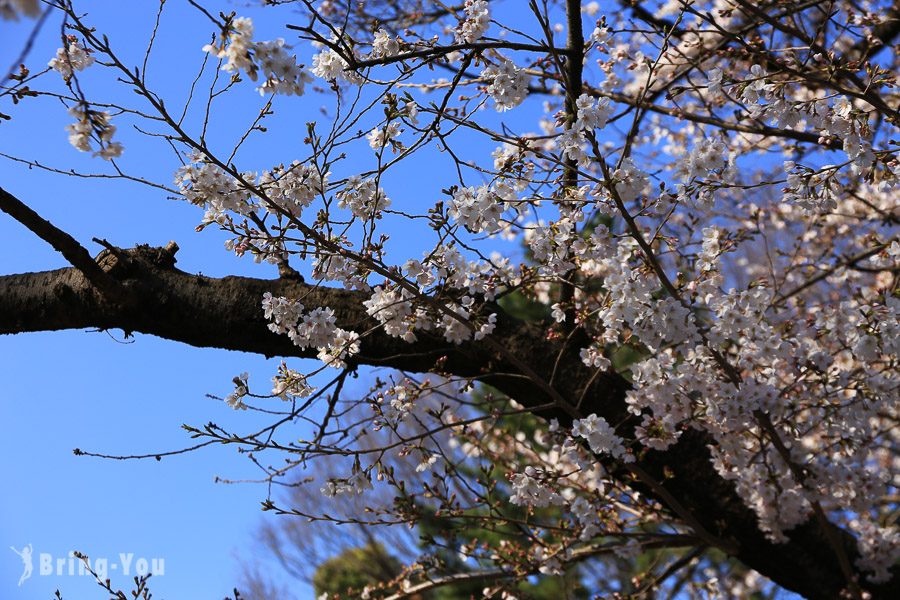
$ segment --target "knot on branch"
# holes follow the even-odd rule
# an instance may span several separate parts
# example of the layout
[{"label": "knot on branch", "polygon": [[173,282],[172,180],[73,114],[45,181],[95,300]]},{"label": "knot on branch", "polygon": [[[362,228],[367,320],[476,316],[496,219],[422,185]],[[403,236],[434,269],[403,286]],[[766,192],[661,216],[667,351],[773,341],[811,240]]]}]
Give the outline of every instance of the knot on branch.
[{"label": "knot on branch", "polygon": [[118,279],[126,278],[132,275],[136,267],[141,264],[164,269],[173,269],[176,262],[175,255],[179,249],[177,242],[171,241],[164,247],[155,247],[145,244],[138,245],[134,248],[126,249],[119,248],[104,240],[93,240],[106,248],[96,256],[95,260],[102,270]]}]

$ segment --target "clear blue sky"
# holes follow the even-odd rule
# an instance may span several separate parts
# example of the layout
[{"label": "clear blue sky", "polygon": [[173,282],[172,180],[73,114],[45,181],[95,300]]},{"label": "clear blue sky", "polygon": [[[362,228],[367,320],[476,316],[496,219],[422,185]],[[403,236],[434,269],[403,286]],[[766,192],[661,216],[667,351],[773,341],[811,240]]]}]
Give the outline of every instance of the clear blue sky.
[{"label": "clear blue sky", "polygon": [[[72,331],[0,337],[0,456],[0,476],[4,491],[0,496],[0,599],[48,599],[58,587],[66,598],[102,598],[104,593],[85,577],[39,575],[39,553],[63,557],[72,549],[118,562],[120,553],[165,560],[165,574],[153,581],[154,596],[160,598],[222,598],[238,583],[239,561],[253,552],[255,528],[265,515],[257,508],[266,491],[259,486],[215,484],[215,475],[238,479],[257,475],[233,449],[218,448],[162,461],[112,461],[73,456],[73,447],[117,454],[142,453],[181,447],[191,442],[179,426],[210,421],[244,432],[260,421],[250,412],[237,413],[204,395],[227,393],[230,378],[246,369],[265,382],[277,364],[252,355],[195,348],[142,335],[123,345],[121,332]],[[215,275],[231,273],[273,276],[272,269],[228,256],[216,232],[194,233],[201,214],[188,204],[165,199],[164,194],[132,184],[71,178],[28,169],[0,159],[0,184],[97,252],[90,238],[103,237],[120,246],[178,240],[180,268]],[[43,98],[0,127],[0,151],[54,165],[101,171],[105,166],[68,146],[64,126],[71,120],[59,104]],[[183,98],[185,69],[167,70],[181,53],[198,66],[210,26],[177,1],[168,3],[151,79],[173,98]],[[155,2],[96,2],[89,17],[128,55],[137,57],[151,26]],[[3,214],[0,218],[0,274],[65,267],[63,258]],[[136,142],[134,134],[122,130],[122,138],[131,151],[122,161],[129,168],[169,184],[172,161],[157,145]],[[32,22],[0,23],[0,63],[4,68],[13,61]],[[27,63],[35,71],[47,63],[59,45],[59,17],[48,22]],[[22,547],[30,543],[35,551],[34,576],[17,587],[23,564],[8,546]],[[94,80],[90,71],[83,80],[89,95],[101,96],[111,89],[107,80]],[[109,570],[114,581],[126,586],[131,578]],[[247,86],[245,95],[259,95]]]},{"label": "clear blue sky", "polygon": [[[194,348],[140,334],[123,344],[121,332],[68,331],[0,337],[0,477],[5,491],[0,496],[0,599],[48,599],[58,587],[67,598],[100,598],[104,595],[85,577],[39,575],[39,553],[59,558],[74,549],[118,563],[120,553],[165,560],[165,575],[153,580],[155,598],[223,598],[239,580],[240,561],[254,555],[254,534],[262,518],[277,518],[258,511],[266,490],[261,486],[215,484],[214,476],[239,479],[259,474],[231,448],[211,448],[192,454],[156,461],[113,461],[74,456],[73,448],[116,454],[144,453],[178,448],[191,443],[180,424],[202,425],[209,421],[235,431],[250,431],[262,421],[249,411],[235,412],[205,394],[227,395],[232,376],[249,370],[252,381],[266,383],[279,362],[241,353]],[[211,229],[199,235],[194,231],[202,212],[186,203],[167,199],[163,192],[126,182],[68,177],[28,168],[0,158],[0,184],[96,252],[92,237],[103,237],[118,245],[179,243],[178,267],[211,275],[239,274],[274,277],[274,268],[231,257],[222,247],[223,236]],[[102,161],[77,152],[68,144],[64,128],[71,120],[58,101],[31,98],[23,108],[0,106],[15,119],[0,126],[0,151],[52,166],[99,173],[107,170]],[[181,0],[168,1],[149,72],[150,85],[173,103],[183,100],[213,26]],[[292,115],[269,135],[251,143],[237,161],[241,168],[260,169],[306,156],[302,143],[306,120],[323,119],[319,108],[331,102],[329,95],[310,94],[277,104],[278,116]],[[154,21],[156,2],[78,2],[130,64],[139,64]],[[6,215],[0,216],[0,274],[66,267],[64,259]],[[441,184],[427,154],[384,180],[395,205],[416,206],[420,211],[439,197]],[[171,151],[136,134],[122,118],[118,137],[127,147],[121,164],[130,172],[169,184],[175,165]],[[209,134],[213,144],[234,138],[262,101],[249,81],[223,102]],[[258,17],[256,39],[293,38],[280,24],[292,20],[287,10],[261,12],[222,2],[220,8]],[[122,99],[137,107],[142,105],[97,69],[90,69],[80,78],[91,100]],[[5,68],[17,56],[33,22],[0,22],[0,67]],[[47,23],[26,63],[34,72],[43,67],[60,44],[60,19],[56,15]],[[23,563],[8,547],[35,549],[34,576],[18,588]],[[372,168],[374,159],[367,147],[344,168]],[[394,245],[391,258],[399,263],[419,249]],[[486,159],[493,145],[469,146]],[[299,45],[300,61],[310,63],[310,48]],[[109,576],[124,586],[130,579],[110,570]],[[296,587],[299,598],[312,591]]]}]

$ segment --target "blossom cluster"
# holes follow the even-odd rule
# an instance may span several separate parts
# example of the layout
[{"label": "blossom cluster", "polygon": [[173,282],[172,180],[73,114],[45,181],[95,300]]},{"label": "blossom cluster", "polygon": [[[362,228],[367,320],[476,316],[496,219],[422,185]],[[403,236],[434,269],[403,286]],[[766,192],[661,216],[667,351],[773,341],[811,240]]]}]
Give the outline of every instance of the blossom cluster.
[{"label": "blossom cluster", "polygon": [[577,419],[573,422],[572,431],[572,436],[584,438],[593,452],[597,454],[608,454],[625,462],[633,462],[634,458],[626,453],[623,441],[605,419],[592,414],[582,419]]},{"label": "blossom cluster", "polygon": [[111,116],[109,112],[92,110],[88,105],[79,104],[69,109],[69,114],[76,119],[74,123],[66,126],[69,136],[69,142],[76,149],[83,152],[90,152],[93,148],[92,144],[95,139],[99,144],[99,148],[93,155],[108,160],[121,156],[124,147],[120,142],[111,140],[117,129],[111,122]]},{"label": "blossom cluster", "polygon": [[295,217],[299,217],[303,209],[307,207],[318,197],[324,195],[328,184],[328,173],[321,173],[315,166],[302,164],[295,160],[289,167],[277,167],[271,171],[265,171],[259,178],[257,186],[266,194],[270,201],[266,206],[267,211],[277,215],[279,210],[284,211]]},{"label": "blossom cluster", "polygon": [[67,83],[72,78],[75,72],[82,71],[93,64],[95,59],[90,50],[84,47],[80,41],[74,36],[67,36],[68,46],[58,49],[56,55],[47,65],[58,72]]},{"label": "blossom cluster", "polygon": [[[224,220],[227,211],[247,216],[255,209],[250,192],[245,183],[234,177],[219,165],[206,157],[195,153],[191,158],[192,162],[178,169],[175,175],[175,181],[179,188],[180,194],[191,203],[206,209],[204,220],[210,222]],[[244,181],[255,181],[256,173],[246,172],[241,175]]]},{"label": "blossom cluster", "polygon": [[496,110],[501,112],[512,109],[520,105],[527,97],[531,77],[525,70],[518,67],[510,60],[503,58],[486,67],[481,74],[482,78],[489,81],[486,91],[494,101]]},{"label": "blossom cluster", "polygon": [[[468,230],[475,233],[486,232],[493,233],[499,230],[501,216],[508,207],[508,201],[516,199],[515,193],[506,186],[498,185],[492,187],[484,186],[459,188],[453,194],[448,211],[448,216],[457,221]],[[499,194],[505,194],[505,198]]]},{"label": "blossom cluster", "polygon": [[282,362],[277,373],[272,379],[273,387],[271,393],[273,396],[278,397],[285,401],[297,398],[305,398],[310,396],[317,390],[309,384],[306,376],[295,370],[288,368],[286,364]]},{"label": "blossom cluster", "polygon": [[354,84],[361,84],[364,80],[355,70],[351,69],[348,61],[332,48],[326,47],[317,54],[313,56],[312,65],[312,73],[316,76],[331,82],[348,82]]},{"label": "blossom cluster", "polygon": [[254,82],[262,76],[263,81],[258,89],[261,94],[270,93],[288,95],[302,95],[305,90],[305,84],[312,79],[297,61],[296,56],[288,53],[283,39],[258,42],[253,41],[254,28],[252,20],[245,16],[232,19],[227,33],[219,42],[205,45],[202,50],[225,61],[221,70],[233,73],[243,71]]},{"label": "blossom cluster", "polygon": [[318,307],[305,313],[303,304],[283,297],[276,297],[267,291],[263,296],[262,305],[265,318],[271,321],[268,326],[270,331],[288,336],[294,344],[302,349],[313,348],[318,349],[318,358],[327,365],[336,368],[345,368],[346,360],[359,352],[359,334],[337,327],[335,313],[330,307]]},{"label": "blossom cluster", "polygon": [[533,467],[528,466],[523,473],[512,474],[511,483],[513,493],[510,498],[510,503],[518,505],[525,505],[533,507],[544,507],[554,504],[563,504],[563,498],[542,482],[540,478],[541,473]]},{"label": "blossom cluster", "polygon": [[613,108],[608,98],[602,97],[598,99],[586,94],[582,94],[575,100],[576,112],[574,120],[567,123],[565,129],[556,139],[556,146],[563,156],[584,166],[590,162],[586,150],[588,135],[593,135],[595,130],[603,129],[612,114]]},{"label": "blossom cluster", "polygon": [[402,132],[401,125],[398,121],[391,121],[382,128],[373,128],[366,137],[370,147],[375,151],[381,153],[385,147],[389,145],[393,146],[397,144],[396,139]]},{"label": "blossom cluster", "polygon": [[456,33],[457,42],[473,43],[480,39],[486,32],[490,25],[491,14],[487,0],[466,0],[464,7],[465,17],[458,27]]},{"label": "blossom cluster", "polygon": [[250,171],[235,174],[201,153],[195,153],[190,156],[191,162],[176,170],[175,181],[181,195],[190,202],[207,210],[203,222],[224,222],[229,213],[248,216],[261,207],[267,212],[279,217],[284,213],[296,219],[316,198],[325,194],[328,184],[329,173],[323,173],[314,165],[309,165],[294,161],[288,166],[280,165],[259,175]]},{"label": "blossom cluster", "polygon": [[336,194],[340,208],[349,209],[353,215],[360,219],[367,220],[380,217],[381,212],[390,206],[391,202],[375,179],[365,179],[355,175],[348,179],[343,189]]},{"label": "blossom cluster", "polygon": [[380,29],[375,32],[375,36],[372,45],[372,49],[371,56],[375,58],[389,58],[399,53],[400,49],[399,41],[383,29]]},{"label": "blossom cluster", "polygon": [[321,489],[321,493],[327,497],[332,497],[344,494],[352,494],[359,495],[373,488],[370,478],[365,472],[356,466],[349,477],[341,479],[337,478],[329,479]]}]

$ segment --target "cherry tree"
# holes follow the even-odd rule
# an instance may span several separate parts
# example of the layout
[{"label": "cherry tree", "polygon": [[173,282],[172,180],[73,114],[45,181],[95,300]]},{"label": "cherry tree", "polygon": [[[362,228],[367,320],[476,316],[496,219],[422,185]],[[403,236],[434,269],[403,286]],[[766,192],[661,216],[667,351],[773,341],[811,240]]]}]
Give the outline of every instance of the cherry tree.
[{"label": "cherry tree", "polygon": [[[63,254],[71,268],[0,276],[0,332],[10,334],[89,327],[151,334],[201,347],[234,349],[284,358],[269,386],[241,373],[221,400],[236,410],[270,411],[271,425],[248,434],[211,425],[188,428],[198,445],[237,444],[261,467],[268,483],[288,481],[323,501],[285,504],[270,495],[264,508],[338,528],[428,527],[427,544],[410,545],[397,575],[340,597],[410,598],[471,582],[488,598],[528,598],[527,582],[589,564],[579,584],[590,593],[743,597],[785,589],[812,598],[900,598],[898,511],[898,412],[900,120],[895,41],[900,31],[900,4],[882,1],[751,2],[747,0],[640,2],[545,0],[494,2],[272,0],[256,20],[212,3],[187,0],[208,29],[194,32],[198,54],[168,68],[192,72],[193,84],[181,97],[163,97],[147,75],[171,3],[161,2],[142,56],[126,55],[74,0],[7,0],[0,3],[3,18],[58,17],[64,24],[55,55],[29,57],[4,77],[0,93],[3,128],[28,111],[67,110],[72,123],[59,134],[95,159],[96,172],[84,173],[12,155],[5,159],[64,174],[128,180],[197,206],[198,235],[213,228],[227,234],[226,252],[278,267],[279,278],[209,277],[176,269],[177,246],[120,248],[107,241],[98,217],[99,256],[27,206],[36,189],[2,182],[0,209]],[[140,173],[141,145],[170,147],[169,179],[153,180]],[[228,119],[229,137],[216,130],[225,102],[248,88],[257,90],[248,120]],[[271,156],[243,150],[288,126],[305,132]],[[405,169],[426,169],[441,189],[431,198],[403,183]],[[119,95],[95,98],[85,79],[97,71],[117,82]],[[295,110],[301,95],[319,94],[329,107],[314,119]],[[369,392],[350,399],[343,389],[349,377],[371,377]],[[311,424],[316,434],[298,441],[295,428]],[[261,20],[282,37],[260,37]]]}]

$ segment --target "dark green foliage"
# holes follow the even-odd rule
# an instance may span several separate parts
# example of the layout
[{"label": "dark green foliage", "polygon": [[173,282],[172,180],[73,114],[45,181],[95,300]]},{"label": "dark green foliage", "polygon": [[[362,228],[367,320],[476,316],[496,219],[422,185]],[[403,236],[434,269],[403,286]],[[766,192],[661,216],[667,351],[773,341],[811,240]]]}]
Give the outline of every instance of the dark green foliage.
[{"label": "dark green foliage", "polygon": [[350,590],[360,591],[367,585],[391,580],[401,572],[402,566],[398,560],[392,556],[379,544],[371,544],[367,546],[348,549],[335,557],[328,560],[318,567],[313,578],[313,585],[317,597],[326,592],[330,595],[345,594]]}]

